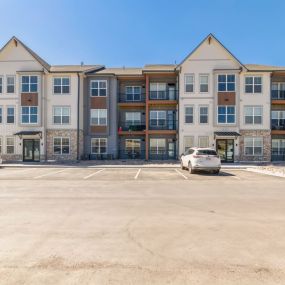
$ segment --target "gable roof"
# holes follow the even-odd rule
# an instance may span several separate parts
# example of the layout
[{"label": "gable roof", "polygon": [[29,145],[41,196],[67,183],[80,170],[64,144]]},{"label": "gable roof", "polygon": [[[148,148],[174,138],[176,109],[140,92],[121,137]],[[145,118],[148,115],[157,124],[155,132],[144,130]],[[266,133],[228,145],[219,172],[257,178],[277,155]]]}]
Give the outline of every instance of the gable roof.
[{"label": "gable roof", "polygon": [[205,37],[196,48],[189,53],[182,61],[177,67],[179,67],[200,47],[204,42],[210,38],[211,38],[215,39],[222,48],[236,61],[243,67],[246,69],[245,65],[242,64],[239,59],[236,58],[222,43],[211,33]]},{"label": "gable roof", "polygon": [[269,71],[267,72],[274,71],[285,71],[285,66],[273,66],[269,65],[253,64],[245,64],[245,65],[249,72],[250,71]]},{"label": "gable roof", "polygon": [[101,65],[53,65],[55,66],[51,66],[49,71],[52,72],[56,73],[57,72],[90,72],[98,70],[100,70],[105,67]]}]

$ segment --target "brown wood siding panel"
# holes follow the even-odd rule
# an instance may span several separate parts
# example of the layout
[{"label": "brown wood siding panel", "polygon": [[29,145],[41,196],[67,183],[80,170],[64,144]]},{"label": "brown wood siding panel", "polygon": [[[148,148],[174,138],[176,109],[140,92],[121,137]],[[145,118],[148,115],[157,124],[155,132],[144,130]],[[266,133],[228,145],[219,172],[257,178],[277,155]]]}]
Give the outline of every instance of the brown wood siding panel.
[{"label": "brown wood siding panel", "polygon": [[90,128],[90,132],[93,134],[100,133],[100,134],[108,132],[107,131],[107,126],[91,126]]},{"label": "brown wood siding panel", "polygon": [[38,93],[21,93],[21,106],[38,106]]},{"label": "brown wood siding panel", "polygon": [[107,109],[107,97],[91,97],[90,100],[91,102],[90,103],[91,109]]},{"label": "brown wood siding panel", "polygon": [[218,92],[218,105],[236,105],[236,96],[235,92]]},{"label": "brown wood siding panel", "polygon": [[285,130],[272,130],[271,133],[273,135],[285,135]]},{"label": "brown wood siding panel", "polygon": [[285,105],[285,100],[272,100],[272,104],[277,105]]}]

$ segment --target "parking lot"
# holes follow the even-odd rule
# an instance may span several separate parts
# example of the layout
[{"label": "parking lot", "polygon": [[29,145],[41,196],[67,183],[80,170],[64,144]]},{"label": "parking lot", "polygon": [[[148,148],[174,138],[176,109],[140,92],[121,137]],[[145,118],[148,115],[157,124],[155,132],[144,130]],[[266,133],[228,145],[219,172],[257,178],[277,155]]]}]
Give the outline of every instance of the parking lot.
[{"label": "parking lot", "polygon": [[0,284],[122,284],[126,285],[133,284],[224,284],[228,285],[285,284],[285,179],[241,170],[224,170],[218,175],[202,173],[192,174],[177,168],[36,168],[0,168]]}]

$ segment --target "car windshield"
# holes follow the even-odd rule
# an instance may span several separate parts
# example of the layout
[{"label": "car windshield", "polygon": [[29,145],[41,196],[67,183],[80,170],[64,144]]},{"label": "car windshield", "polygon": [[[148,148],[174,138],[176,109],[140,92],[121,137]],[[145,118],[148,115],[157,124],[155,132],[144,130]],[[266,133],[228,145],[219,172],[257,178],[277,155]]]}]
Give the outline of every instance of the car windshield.
[{"label": "car windshield", "polygon": [[217,155],[216,151],[210,149],[206,149],[204,150],[199,150],[197,151],[197,155]]}]

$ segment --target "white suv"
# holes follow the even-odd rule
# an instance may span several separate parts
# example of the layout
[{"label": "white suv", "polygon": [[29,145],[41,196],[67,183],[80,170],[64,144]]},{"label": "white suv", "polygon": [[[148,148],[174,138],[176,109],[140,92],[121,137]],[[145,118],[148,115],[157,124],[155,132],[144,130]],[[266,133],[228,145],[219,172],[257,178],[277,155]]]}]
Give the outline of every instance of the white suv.
[{"label": "white suv", "polygon": [[181,167],[184,171],[184,169],[188,169],[190,173],[194,173],[196,169],[197,170],[205,170],[210,171],[216,174],[218,174],[220,170],[221,166],[221,161],[215,150],[208,148],[189,148],[185,153],[181,155]]}]

